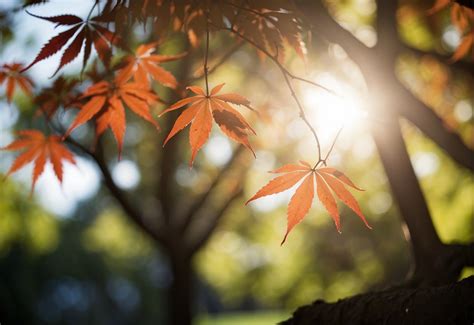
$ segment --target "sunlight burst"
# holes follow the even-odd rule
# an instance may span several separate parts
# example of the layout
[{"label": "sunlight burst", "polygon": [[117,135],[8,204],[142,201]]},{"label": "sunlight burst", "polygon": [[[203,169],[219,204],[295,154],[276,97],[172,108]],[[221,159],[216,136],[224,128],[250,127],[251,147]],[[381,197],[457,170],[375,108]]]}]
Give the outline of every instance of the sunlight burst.
[{"label": "sunlight burst", "polygon": [[303,90],[303,99],[309,120],[317,130],[322,130],[318,133],[323,142],[330,141],[336,132],[342,127],[344,132],[354,134],[364,126],[368,115],[364,103],[362,96],[358,91],[349,85],[327,76],[317,82],[323,84],[329,88],[334,90],[339,96],[330,93],[324,90],[316,89],[313,87],[308,87]]}]

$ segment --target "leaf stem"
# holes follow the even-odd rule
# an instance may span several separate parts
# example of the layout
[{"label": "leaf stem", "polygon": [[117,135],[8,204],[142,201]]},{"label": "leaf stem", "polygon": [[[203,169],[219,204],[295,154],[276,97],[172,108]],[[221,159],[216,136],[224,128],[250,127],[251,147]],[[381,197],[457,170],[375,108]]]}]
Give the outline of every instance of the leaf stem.
[{"label": "leaf stem", "polygon": [[100,0],[95,0],[94,3],[94,4],[90,10],[86,19],[86,21],[90,21],[89,20],[96,6],[98,5],[99,1]]},{"label": "leaf stem", "polygon": [[208,75],[209,70],[208,67],[209,44],[210,33],[209,30],[209,7],[208,10],[206,12],[206,46],[204,64],[204,70],[206,89],[206,95],[209,96],[209,92]]},{"label": "leaf stem", "polygon": [[343,127],[341,127],[338,131],[331,145],[331,146],[324,159],[319,159],[317,163],[314,165],[313,170],[317,170],[316,169],[319,165],[321,163],[325,166],[327,165],[327,161],[334,148],[338,138],[340,134],[343,129]]},{"label": "leaf stem", "polygon": [[321,161],[321,148],[319,138],[315,130],[307,118],[303,107],[297,96],[289,79],[286,73],[282,70],[283,75],[286,83],[291,93],[291,94],[299,109],[300,115],[300,117],[305,123],[308,127],[312,133],[315,139],[317,146],[318,157],[318,161]]},{"label": "leaf stem", "polygon": [[340,134],[343,129],[343,127],[341,127],[338,131],[332,143],[330,148],[325,157],[323,162],[324,162],[325,165],[326,163],[326,161],[329,157],[331,153],[334,148],[336,142]]},{"label": "leaf stem", "polygon": [[[315,129],[313,127],[306,116],[304,108],[297,96],[295,92],[290,79],[307,83],[322,89],[335,96],[341,98],[341,96],[332,90],[324,86],[312,81],[295,75],[288,70],[278,59],[278,50],[276,55],[272,55],[268,50],[251,39],[240,33],[233,27],[224,27],[213,24],[207,18],[207,33],[210,24],[219,29],[226,30],[234,34],[248,43],[263,53],[276,64],[282,73],[293,98],[297,105],[300,113],[300,117],[309,128],[315,139],[317,146],[318,158],[314,169],[321,163],[325,164],[334,147],[336,141],[342,129],[339,130],[329,150],[324,159],[322,158],[320,141]],[[206,87],[207,85],[206,61],[205,65],[206,81]]]},{"label": "leaf stem", "polygon": [[[237,43],[227,52],[214,64],[208,69],[208,75],[211,74],[227,61],[234,53],[242,47],[245,43],[241,42]],[[204,77],[205,77],[205,75],[204,70],[203,72],[189,79],[185,82],[182,84],[186,84],[190,82],[194,82]]]},{"label": "leaf stem", "polygon": [[319,138],[315,130],[307,118],[303,106],[297,96],[291,83],[290,78],[306,82],[318,87],[322,88],[331,93],[336,95],[333,91],[325,87],[311,81],[295,76],[286,69],[283,64],[278,61],[278,50],[276,57],[270,53],[264,48],[259,45],[255,42],[244,35],[240,33],[236,30],[232,28],[224,28],[233,33],[252,45],[256,48],[261,51],[273,61],[278,67],[282,73],[286,83],[291,93],[291,94],[297,105],[300,113],[300,116],[310,130],[314,137],[317,145],[318,159],[318,163],[322,161],[321,148]]}]

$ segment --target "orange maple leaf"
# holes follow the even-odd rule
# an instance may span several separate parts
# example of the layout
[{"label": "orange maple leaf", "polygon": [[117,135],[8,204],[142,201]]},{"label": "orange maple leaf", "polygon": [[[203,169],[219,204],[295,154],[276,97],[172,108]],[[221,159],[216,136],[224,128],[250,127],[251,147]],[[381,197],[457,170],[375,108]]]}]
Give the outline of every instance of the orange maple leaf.
[{"label": "orange maple leaf", "polygon": [[474,42],[474,32],[471,32],[473,33],[467,35],[462,38],[460,43],[450,59],[450,62],[454,62],[458,61],[471,52],[472,47]]},{"label": "orange maple leaf", "polygon": [[125,66],[119,71],[117,78],[121,83],[130,80],[133,75],[134,81],[149,89],[150,85],[149,80],[150,76],[154,80],[163,85],[175,89],[177,86],[177,81],[171,73],[160,66],[160,63],[172,61],[182,58],[186,53],[175,55],[164,55],[152,54],[156,49],[157,42],[140,45],[135,52],[135,55],[126,56],[124,59]]},{"label": "orange maple leaf", "polygon": [[441,10],[451,4],[451,0],[436,0],[433,4],[431,8],[428,10],[428,14],[431,15]]},{"label": "orange maple leaf", "polygon": [[12,151],[24,149],[26,150],[17,157],[6,174],[6,177],[20,169],[29,163],[34,161],[34,165],[32,179],[32,187],[31,191],[33,192],[35,184],[38,178],[44,170],[45,165],[48,160],[52,163],[53,169],[60,182],[62,182],[63,172],[63,160],[65,160],[75,164],[75,160],[72,153],[68,149],[61,141],[60,137],[56,135],[52,135],[47,137],[41,132],[34,130],[25,130],[17,132],[21,137],[7,146],[0,149],[5,150],[12,150]]},{"label": "orange maple leaf", "polygon": [[451,23],[455,26],[461,36],[461,41],[449,61],[452,63],[458,61],[464,57],[469,53],[472,53],[472,48],[474,41],[474,32],[472,27],[474,24],[474,10],[465,6],[463,6],[451,0],[436,0],[432,7],[428,11],[429,16],[449,6],[450,8]]},{"label": "orange maple leaf", "polygon": [[6,81],[6,91],[5,91],[8,103],[11,103],[15,90],[17,84],[23,91],[23,92],[29,96],[33,95],[32,94],[33,83],[31,79],[21,74],[21,70],[23,70],[23,65],[19,63],[14,63],[10,64],[3,64],[0,68],[0,85]]},{"label": "orange maple leaf", "polygon": [[159,130],[159,125],[153,118],[150,112],[150,105],[158,103],[159,97],[149,90],[144,88],[139,84],[134,82],[128,83],[112,83],[105,81],[100,81],[87,89],[80,98],[88,98],[87,102],[81,106],[80,110],[76,117],[63,137],[67,137],[74,129],[90,120],[91,118],[96,117],[96,138],[103,134],[107,128],[110,128],[118,144],[119,154],[120,158],[126,126],[124,103],[138,116],[151,123]]},{"label": "orange maple leaf", "polygon": [[210,94],[206,95],[205,91],[200,86],[190,86],[186,88],[190,90],[197,96],[187,97],[177,102],[160,114],[160,116],[168,112],[181,108],[187,104],[191,104],[188,108],[183,111],[177,119],[172,129],[165,140],[163,145],[165,145],[172,137],[191,123],[189,139],[192,151],[190,165],[191,167],[197,153],[207,140],[210,134],[212,126],[212,118],[218,124],[223,133],[233,140],[242,144],[255,154],[248,140],[248,135],[255,132],[242,115],[235,109],[230,104],[244,105],[250,108],[250,102],[242,96],[234,93],[230,93],[217,95],[224,85],[224,83],[218,85],[211,90]]},{"label": "orange maple leaf", "polygon": [[302,181],[289,203],[287,214],[288,221],[287,230],[281,244],[283,244],[291,230],[305,217],[311,207],[314,196],[315,188],[315,182],[317,185],[316,193],[319,199],[332,218],[339,233],[341,232],[340,218],[335,198],[332,192],[347,206],[355,212],[362,220],[369,229],[371,229],[362,212],[357,201],[345,187],[346,185],[362,192],[362,189],[358,187],[343,173],[333,168],[322,168],[314,169],[306,162],[303,161],[298,164],[287,164],[271,172],[273,173],[284,174],[273,179],[263,187],[252,197],[245,203],[247,204],[261,197],[278,193],[285,191],[291,188],[299,182]]}]

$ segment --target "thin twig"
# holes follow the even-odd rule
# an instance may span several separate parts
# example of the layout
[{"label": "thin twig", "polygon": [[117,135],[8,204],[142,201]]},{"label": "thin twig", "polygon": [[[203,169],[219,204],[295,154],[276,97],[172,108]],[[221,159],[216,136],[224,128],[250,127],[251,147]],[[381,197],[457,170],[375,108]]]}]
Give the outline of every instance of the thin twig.
[{"label": "thin twig", "polygon": [[[264,19],[268,22],[272,24],[276,29],[277,27],[274,20],[262,13],[250,8],[246,7],[243,6],[243,4],[239,6],[231,2],[226,2],[228,1],[224,2],[228,5],[238,9],[238,14],[242,10],[252,13]],[[232,23],[231,28],[234,26]]]},{"label": "thin twig", "polygon": [[[64,141],[75,147],[91,158],[94,161],[101,172],[104,182],[110,193],[117,201],[127,216],[131,218],[136,224],[140,228],[151,237],[162,244],[166,239],[162,232],[157,229],[152,229],[145,221],[142,216],[142,214],[127,198],[125,194],[117,185],[113,179],[109,169],[102,156],[98,155],[70,137],[67,137]],[[64,135],[64,131],[52,123],[46,117],[47,125],[50,129],[59,134]]]},{"label": "thin twig", "polygon": [[[328,165],[327,164],[327,161],[334,148],[338,138],[340,134],[343,129],[343,127],[341,127],[338,131],[331,145],[329,150],[326,155],[324,159],[321,161],[324,166]],[[314,167],[315,170],[319,164],[319,161]]]},{"label": "thin twig", "polygon": [[94,4],[90,10],[86,19],[86,21],[90,21],[89,20],[96,6],[98,5],[99,1],[100,0],[96,0],[94,3]]},{"label": "thin twig", "polygon": [[315,139],[317,145],[318,155],[318,164],[321,160],[321,148],[319,138],[315,130],[307,118],[303,107],[298,98],[289,79],[288,78],[287,74],[285,74],[283,70],[282,71],[285,81],[287,84],[292,96],[294,99],[299,109],[300,115],[300,117],[305,123],[308,127],[312,133]]},{"label": "thin twig", "polygon": [[305,111],[293,88],[293,87],[289,78],[307,82],[311,84],[322,88],[334,94],[334,92],[330,90],[325,87],[313,82],[295,76],[291,73],[279,62],[277,57],[273,55],[265,49],[252,40],[238,32],[237,30],[229,28],[224,29],[233,33],[249,43],[261,51],[273,61],[278,67],[282,73],[290,91],[292,96],[296,103],[299,109],[300,116],[310,130],[314,137],[317,145],[318,155],[318,163],[322,161],[321,148],[319,138],[314,128],[309,121],[306,116]]},{"label": "thin twig", "polygon": [[[237,12],[233,18],[232,22],[231,23],[230,28],[232,28],[232,30],[235,25],[235,22],[236,24],[238,18],[241,13],[241,10],[244,8],[239,7],[238,8]],[[243,6],[243,2],[246,0],[242,0],[241,3]]]},{"label": "thin twig", "polygon": [[193,216],[202,208],[209,198],[214,191],[217,186],[221,184],[223,178],[234,165],[240,154],[243,150],[243,146],[239,146],[233,153],[230,159],[223,168],[222,167],[218,174],[203,194],[198,198],[194,201],[182,218],[182,222],[180,224],[180,229],[183,233],[187,229],[192,220]]},{"label": "thin twig", "polygon": [[220,221],[227,211],[231,206],[233,202],[242,197],[243,193],[244,193],[242,188],[238,188],[230,197],[228,197],[225,203],[216,211],[209,217],[209,221],[204,230],[198,234],[197,238],[191,244],[191,254],[193,254],[201,248],[208,241],[215,230],[220,223]]},{"label": "thin twig", "polygon": [[207,10],[206,13],[206,48],[204,64],[204,72],[206,88],[206,95],[209,96],[208,74],[209,71],[208,66],[209,43],[210,34],[209,29],[209,10]]},{"label": "thin twig", "polygon": [[[238,42],[240,43],[237,43],[227,52],[212,66],[208,69],[208,75],[212,74],[215,71],[227,61],[236,51],[242,47],[244,43],[242,42]],[[189,79],[183,84],[188,84],[198,80],[205,76],[204,70],[203,72],[199,74],[199,75]]]},{"label": "thin twig", "polygon": [[292,79],[307,83],[324,90],[329,93],[337,97],[341,98],[343,97],[335,92],[335,91],[313,81],[297,76],[292,73],[279,61],[277,57],[273,55],[264,48],[251,39],[240,33],[235,29],[219,27],[219,26],[213,24],[214,27],[229,31],[247,42],[263,53],[268,57],[279,67],[282,72]]}]

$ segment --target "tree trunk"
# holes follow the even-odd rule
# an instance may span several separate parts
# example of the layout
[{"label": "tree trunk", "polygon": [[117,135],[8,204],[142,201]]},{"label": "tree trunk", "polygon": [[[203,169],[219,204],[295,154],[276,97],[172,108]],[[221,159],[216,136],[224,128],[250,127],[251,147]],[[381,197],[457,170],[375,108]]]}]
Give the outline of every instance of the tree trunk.
[{"label": "tree trunk", "polygon": [[457,283],[440,287],[411,289],[403,288],[397,288],[379,292],[366,293],[332,303],[326,303],[319,299],[312,304],[298,308],[290,319],[281,323],[286,325],[325,324],[362,324],[366,325],[373,324],[419,324],[472,325],[474,321],[474,275]]},{"label": "tree trunk", "polygon": [[174,325],[189,325],[192,323],[193,313],[193,299],[194,293],[193,272],[191,263],[191,259],[183,254],[177,254],[170,257],[171,270],[173,277],[171,285],[168,292],[168,310],[169,324]]},{"label": "tree trunk", "polygon": [[438,263],[437,256],[441,254],[442,244],[439,239],[431,219],[430,214],[417,178],[413,170],[398,123],[396,122],[387,123],[382,126],[375,126],[373,130],[374,139],[390,185],[392,190],[393,195],[397,203],[403,219],[409,229],[415,264],[414,275],[425,282],[429,285],[444,284],[450,283],[456,280],[459,274],[445,274],[446,265]]}]

